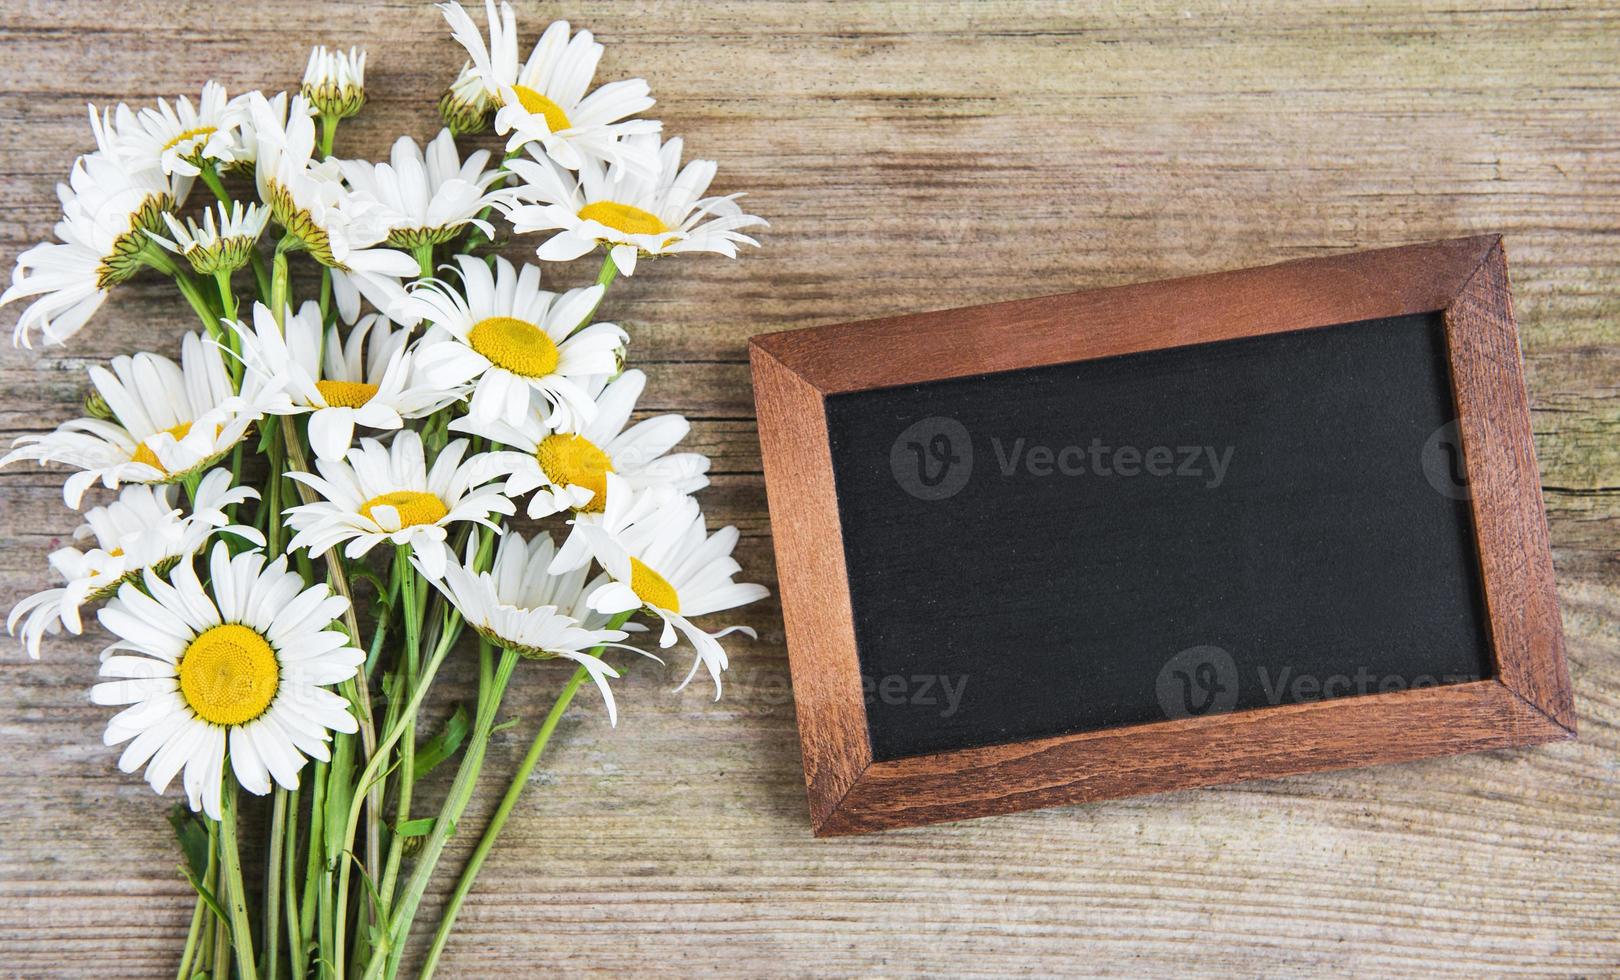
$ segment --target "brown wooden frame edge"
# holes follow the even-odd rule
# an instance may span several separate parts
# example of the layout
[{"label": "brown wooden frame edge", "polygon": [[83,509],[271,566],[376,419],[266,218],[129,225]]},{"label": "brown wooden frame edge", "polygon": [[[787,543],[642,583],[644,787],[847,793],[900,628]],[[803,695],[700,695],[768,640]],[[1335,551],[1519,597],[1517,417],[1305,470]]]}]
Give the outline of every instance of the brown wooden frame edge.
[{"label": "brown wooden frame edge", "polygon": [[[756,404],[813,829],[818,836],[858,833],[1062,804],[1573,738],[1575,723],[1503,243],[1491,235],[1291,262],[1262,268],[758,336],[750,341]],[[869,744],[825,418],[827,395],[1431,311],[1443,311],[1497,676],[1470,683],[1257,709],[873,763]]]}]

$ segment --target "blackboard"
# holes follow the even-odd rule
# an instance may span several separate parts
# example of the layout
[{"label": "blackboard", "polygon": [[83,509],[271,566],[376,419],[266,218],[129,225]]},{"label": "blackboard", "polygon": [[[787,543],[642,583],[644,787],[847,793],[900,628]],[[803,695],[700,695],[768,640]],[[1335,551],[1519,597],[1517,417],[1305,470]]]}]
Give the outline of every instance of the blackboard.
[{"label": "blackboard", "polygon": [[765,480],[812,826],[817,835],[848,834],[1067,803],[1572,738],[1576,727],[1503,240],[1481,236],[1194,277],[760,335],[749,342]]},{"label": "blackboard", "polygon": [[1237,709],[1480,679],[1491,672],[1477,561],[1461,472],[1452,483],[1455,415],[1441,317],[1432,313],[829,396],[827,418],[873,755],[877,760]]}]

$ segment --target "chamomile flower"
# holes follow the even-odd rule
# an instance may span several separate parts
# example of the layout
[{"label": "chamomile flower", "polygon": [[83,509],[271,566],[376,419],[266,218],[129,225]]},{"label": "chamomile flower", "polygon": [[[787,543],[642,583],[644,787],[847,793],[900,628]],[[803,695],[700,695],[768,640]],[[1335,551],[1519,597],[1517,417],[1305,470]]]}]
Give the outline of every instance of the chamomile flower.
[{"label": "chamomile flower", "polygon": [[461,162],[451,131],[445,128],[424,149],[408,136],[402,136],[393,145],[389,163],[344,160],[339,162],[354,199],[371,204],[389,231],[384,243],[404,250],[443,243],[458,237],[470,223],[492,238],[494,227],[478,216],[483,209],[510,196],[510,191],[488,190],[502,175],[499,170],[484,170],[491,153],[480,149]]},{"label": "chamomile flower", "polygon": [[205,161],[224,167],[236,162],[234,132],[243,122],[244,108],[241,103],[229,101],[224,86],[210,80],[203,86],[199,100],[195,105],[185,96],[177,97],[173,105],[159,98],[156,108],[146,107],[137,112],[120,103],[113,115],[121,157],[133,171],[155,169],[166,175],[198,176]]},{"label": "chamomile flower", "polygon": [[523,65],[518,66],[515,18],[511,6],[502,1],[498,18],[494,0],[485,0],[490,37],[487,45],[475,22],[458,2],[440,4],[455,39],[467,50],[482,100],[496,107],[495,124],[498,133],[510,133],[507,151],[537,141],[547,155],[568,169],[578,169],[588,158],[650,174],[654,161],[644,146],[624,143],[621,137],[660,132],[660,122],[626,119],[653,106],[645,80],[633,79],[605,84],[587,94],[604,49],[587,30],[571,37],[567,21],[551,23]]},{"label": "chamomile flower", "polygon": [[603,512],[606,500],[606,474],[616,473],[632,490],[664,485],[686,495],[707,486],[708,459],[701,454],[668,452],[690,431],[689,423],[681,415],[669,414],[649,418],[625,428],[647,379],[640,370],[628,370],[601,389],[596,399],[596,417],[578,433],[552,432],[532,410],[519,426],[465,416],[451,423],[451,429],[483,436],[519,451],[491,452],[491,464],[509,473],[505,493],[514,497],[534,491],[528,502],[528,516],[537,519],[565,511]]},{"label": "chamomile flower", "polygon": [[478,572],[472,562],[472,542],[465,564],[450,563],[444,570],[442,580],[435,583],[474,630],[491,643],[533,660],[566,659],[583,666],[601,691],[612,724],[616,724],[616,705],[607,679],[619,677],[619,672],[587,650],[603,645],[635,650],[617,643],[629,635],[621,630],[600,628],[607,618],[587,609],[584,594],[605,583],[605,578],[586,586],[586,566],[554,576],[547,571],[556,553],[549,536],[541,533],[530,542],[514,531],[507,531],[499,541],[492,571]]},{"label": "chamomile flower", "polygon": [[407,350],[409,330],[392,331],[386,318],[374,313],[360,319],[344,341],[334,326],[323,331],[318,304],[307,301],[296,314],[289,309],[280,328],[268,307],[256,302],[251,330],[244,324],[233,324],[240,339],[242,361],[250,373],[279,384],[290,400],[285,413],[309,412],[309,442],[319,458],[338,460],[349,450],[355,425],[384,430],[400,429],[404,419],[425,416],[457,399],[461,393],[411,385],[411,355]]},{"label": "chamomile flower", "polygon": [[301,95],[322,115],[338,119],[348,118],[358,113],[365,104],[364,77],[366,53],[358,48],[352,48],[346,53],[341,50],[330,51],[324,46],[317,46],[312,50],[301,87]]},{"label": "chamomile flower", "polygon": [[25,598],[15,606],[7,621],[8,632],[17,636],[17,625],[22,622],[21,642],[32,658],[38,659],[42,636],[58,634],[63,628],[75,635],[82,634],[81,607],[112,597],[123,583],[135,580],[148,569],[163,575],[182,557],[198,552],[216,531],[228,532],[262,547],[264,539],[256,529],[231,523],[223,508],[259,497],[252,488],[231,486],[231,473],[215,468],[199,481],[191,514],[185,516],[175,503],[176,488],[168,486],[129,485],[110,504],[90,509],[74,535],[76,542],[94,538],[95,546],[84,550],[75,546],[60,548],[47,558],[53,570],[65,580],[65,584]]},{"label": "chamomile flower", "polygon": [[505,207],[507,216],[518,233],[557,230],[536,250],[539,258],[549,261],[568,261],[587,254],[600,245],[607,247],[618,270],[627,276],[633,274],[638,256],[710,251],[735,258],[738,244],[759,244],[741,230],[767,224],[763,219],[742,212],[735,202],[738,195],[702,197],[716,174],[716,163],[698,159],[681,166],[682,141],[676,137],[658,147],[656,135],[626,137],[625,142],[648,152],[656,151],[657,168],[648,176],[587,161],[576,176],[546,159],[508,161],[506,166],[526,182],[515,189],[519,197],[536,203]]},{"label": "chamomile flower", "polygon": [[216,225],[214,210],[205,210],[202,224],[188,218],[183,224],[170,212],[162,215],[172,237],[164,237],[154,232],[148,234],[165,249],[185,257],[196,272],[203,275],[235,271],[250,262],[253,249],[269,218],[269,210],[265,205],[220,202],[217,206],[219,219]]},{"label": "chamomile flower", "polygon": [[0,467],[19,460],[66,464],[80,469],[64,482],[64,500],[76,509],[85,490],[97,481],[114,490],[124,483],[160,484],[175,483],[205,470],[228,454],[277,397],[277,390],[245,377],[241,394],[235,394],[218,346],[190,332],[182,340],[181,363],[148,351],[112,359],[110,369],[95,365],[89,370],[91,381],[110,411],[111,419],[83,418],[63,423],[52,433],[19,437],[16,448],[0,459]]},{"label": "chamomile flower", "polygon": [[310,255],[333,270],[334,295],[347,319],[358,317],[358,299],[362,295],[380,310],[400,320],[394,308],[406,298],[400,278],[417,274],[417,262],[404,252],[375,247],[387,237],[388,227],[375,206],[354,200],[343,183],[340,166],[334,158],[314,163],[315,131],[309,103],[301,96],[293,97],[283,120],[271,103],[258,93],[250,93],[249,109],[258,147],[255,173],[260,196],[269,206],[274,218]]},{"label": "chamomile flower", "polygon": [[14,330],[14,344],[32,347],[31,331],[38,328],[47,344],[61,344],[77,332],[101,306],[112,288],[132,278],[144,266],[167,261],[148,238],[147,231],[162,231],[161,215],[177,206],[173,185],[156,170],[130,171],[110,150],[114,149],[111,138],[92,110],[98,141],[109,149],[79,157],[72,169],[68,184],[56,187],[64,215],[54,228],[59,242],[41,242],[18,255],[11,285],[0,297],[0,306],[27,297],[36,297],[22,314]]},{"label": "chamomile flower", "polygon": [[494,272],[480,259],[464,255],[456,257],[463,285],[460,291],[441,281],[427,281],[413,290],[407,309],[415,316],[433,321],[434,327],[415,352],[418,366],[425,383],[449,388],[475,382],[468,413],[482,421],[499,419],[518,427],[529,413],[531,394],[539,397],[548,408],[544,425],[558,431],[578,431],[593,420],[597,409],[587,384],[591,377],[616,373],[627,335],[613,323],[586,324],[605,291],[601,284],[557,294],[541,290],[539,268],[525,264],[519,272],[504,258],[497,258]]},{"label": "chamomile flower", "polygon": [[100,673],[105,680],[91,689],[94,704],[129,706],[111,719],[103,740],[110,746],[129,742],[117,765],[128,773],[145,765],[147,781],[160,795],[180,771],[190,807],[219,820],[227,747],[233,777],[247,791],[264,796],[273,784],[294,790],[306,758],[328,761],[330,731],[353,733],[359,728],[344,698],[326,688],[352,678],[365,656],[334,623],[348,605],[324,584],[305,588],[301,576],[288,570],[285,555],[270,563],[258,551],[232,557],[222,541],[209,555],[210,586],[205,591],[190,560],[177,564],[167,581],[148,570],[143,577],[146,591],[127,583],[99,614],[102,625],[119,637],[103,660]]},{"label": "chamomile flower", "polygon": [[493,476],[482,457],[462,461],[468,447],[466,440],[454,440],[441,450],[430,470],[425,464],[422,440],[414,430],[402,430],[388,447],[372,439],[364,439],[341,460],[316,460],[319,476],[295,472],[288,475],[310,486],[325,499],[288,509],[286,523],[297,531],[287,550],[307,547],[313,558],[346,541],[345,557],[356,560],[384,541],[410,548],[419,566],[431,579],[442,575],[447,562],[447,529],[456,522],[472,522],[498,531],[489,514],[511,515],[516,508],[490,480]]},{"label": "chamomile flower", "polygon": [[457,137],[481,132],[487,127],[494,104],[485,91],[480,76],[472,64],[468,63],[462,68],[457,77],[442,95],[439,104],[440,114],[447,128]]},{"label": "chamomile flower", "polygon": [[[720,695],[720,675],[729,661],[717,639],[734,631],[754,637],[752,629],[735,625],[709,634],[689,619],[747,604],[769,595],[764,586],[731,581],[741,567],[731,556],[739,535],[730,525],[708,536],[703,516],[693,498],[661,487],[635,494],[615,475],[609,473],[606,510],[599,518],[585,515],[575,518],[595,558],[613,579],[586,597],[591,609],[609,615],[642,608],[664,621],[659,645],[667,648],[675,643],[677,629],[692,645],[698,656],[680,688],[691,681],[700,665],[707,668]],[[566,563],[553,560],[553,570]]]}]

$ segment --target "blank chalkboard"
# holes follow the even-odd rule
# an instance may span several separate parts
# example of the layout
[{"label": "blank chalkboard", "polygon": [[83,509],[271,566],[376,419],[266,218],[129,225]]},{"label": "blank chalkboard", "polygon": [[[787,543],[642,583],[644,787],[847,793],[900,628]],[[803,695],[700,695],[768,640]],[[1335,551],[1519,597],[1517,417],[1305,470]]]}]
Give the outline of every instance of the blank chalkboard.
[{"label": "blank chalkboard", "polygon": [[817,835],[854,833],[1073,802],[1574,737],[1574,715],[1504,250],[1499,236],[1482,236],[1152,283],[775,333],[750,341],[756,403],[812,823]]},{"label": "blank chalkboard", "polygon": [[827,418],[873,755],[876,760],[1236,709],[1482,678],[1490,666],[1475,547],[1460,469],[1449,483],[1446,433],[1455,418],[1440,317],[1431,313],[828,397]]}]

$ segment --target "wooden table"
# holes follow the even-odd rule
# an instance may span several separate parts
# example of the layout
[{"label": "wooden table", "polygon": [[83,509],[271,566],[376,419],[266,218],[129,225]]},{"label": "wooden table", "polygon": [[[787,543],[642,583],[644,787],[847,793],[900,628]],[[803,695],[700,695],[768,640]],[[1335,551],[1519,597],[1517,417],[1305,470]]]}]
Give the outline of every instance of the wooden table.
[{"label": "wooden table", "polygon": [[[1620,10],[1603,2],[1456,11],[1454,5],[1295,3],[1224,12],[1221,4],[734,3],[521,3],[526,44],[553,14],[592,28],[608,46],[603,77],[648,77],[668,129],[722,164],[718,184],[773,221],[763,249],[735,263],[707,256],[649,263],[610,297],[606,311],[632,333],[631,360],[650,372],[649,409],[687,412],[716,476],[702,500],[712,521],[742,528],[741,562],[760,582],[775,583],[743,341],[755,332],[1185,274],[1495,230],[1508,236],[1579,717],[1579,742],[1146,798],[851,839],[810,839],[777,601],[747,611],[761,641],[738,641],[725,700],[712,704],[700,685],[671,696],[673,671],[638,670],[620,686],[621,724],[611,730],[594,696],[571,712],[468,906],[446,959],[446,975],[653,968],[681,974],[1122,973],[1130,974],[1501,973],[1601,974],[1620,970],[1620,573],[1613,549],[1620,522],[1620,274]],[[47,235],[58,211],[51,187],[90,144],[82,104],[192,93],[210,76],[236,90],[296,85],[310,43],[366,45],[371,106],[339,135],[340,154],[381,156],[393,132],[433,135],[433,102],[462,59],[427,4],[70,2],[12,4],[0,16],[0,261]],[[108,711],[88,704],[98,642],[53,642],[37,665],[9,652],[0,666],[0,972],[171,976],[191,905],[159,801],[99,743]],[[126,286],[67,348],[0,354],[0,434],[8,439],[79,414],[85,364],[143,346],[167,349],[192,318],[170,289],[145,278]],[[0,600],[7,605],[44,584],[43,556],[74,528],[53,473],[17,466],[0,474]],[[509,772],[562,676],[526,668],[487,772]],[[444,703],[471,695],[465,660],[444,680]],[[496,794],[488,779],[473,814],[481,824]]]}]

